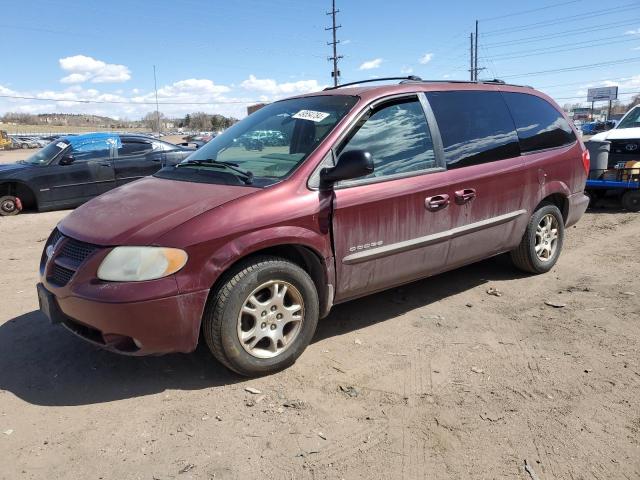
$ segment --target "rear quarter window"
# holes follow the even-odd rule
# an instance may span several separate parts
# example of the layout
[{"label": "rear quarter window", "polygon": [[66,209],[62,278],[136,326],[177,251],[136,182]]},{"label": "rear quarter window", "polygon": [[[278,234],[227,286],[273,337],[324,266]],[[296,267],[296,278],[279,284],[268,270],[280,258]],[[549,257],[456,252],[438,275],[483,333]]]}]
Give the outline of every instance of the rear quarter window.
[{"label": "rear quarter window", "polygon": [[482,91],[447,91],[445,92],[430,92],[426,94],[435,116],[442,139],[447,169],[452,169],[480,164],[520,156],[520,150],[513,120],[500,92]]},{"label": "rear quarter window", "polygon": [[537,96],[522,93],[504,92],[503,95],[515,122],[522,153],[559,147],[570,144],[576,141],[575,134],[560,112],[547,101]]}]

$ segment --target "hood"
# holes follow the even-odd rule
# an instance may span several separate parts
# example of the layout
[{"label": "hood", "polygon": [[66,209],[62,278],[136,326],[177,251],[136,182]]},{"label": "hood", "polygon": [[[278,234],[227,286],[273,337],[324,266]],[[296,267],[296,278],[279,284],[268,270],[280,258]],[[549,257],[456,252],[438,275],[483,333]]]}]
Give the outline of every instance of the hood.
[{"label": "hood", "polygon": [[640,139],[640,127],[635,127],[633,128],[615,128],[605,132],[602,132],[590,138],[590,140],[599,141],[611,140],[626,139]]},{"label": "hood", "polygon": [[12,172],[17,170],[21,170],[27,168],[29,168],[29,165],[25,164],[13,163],[9,163],[11,164],[0,164],[0,174],[4,173],[5,172]]},{"label": "hood", "polygon": [[138,181],[125,185],[93,199],[75,210],[58,225],[61,232],[73,238],[86,242],[99,245],[146,245],[153,243],[159,236],[202,213],[240,197],[260,190],[252,187],[195,183],[151,177],[146,177]]}]

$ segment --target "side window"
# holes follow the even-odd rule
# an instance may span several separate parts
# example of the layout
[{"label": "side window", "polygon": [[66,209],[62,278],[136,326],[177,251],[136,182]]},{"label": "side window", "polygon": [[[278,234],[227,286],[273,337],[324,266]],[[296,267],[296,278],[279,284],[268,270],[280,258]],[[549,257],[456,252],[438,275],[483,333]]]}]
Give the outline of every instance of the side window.
[{"label": "side window", "polygon": [[543,99],[533,95],[508,92],[504,92],[503,94],[515,122],[522,152],[528,152],[562,146],[576,141],[575,135],[565,119],[553,106]]},{"label": "side window", "polygon": [[417,171],[437,167],[432,139],[421,104],[417,99],[411,99],[384,105],[362,120],[341,150],[342,151],[361,149],[371,153],[374,161],[374,172],[365,178],[372,178]]},{"label": "side window", "polygon": [[487,91],[448,91],[444,92],[427,92],[427,97],[435,115],[442,138],[447,168],[452,169],[485,163],[520,156],[520,151],[517,136],[512,118],[500,93]]},{"label": "side window", "polygon": [[122,140],[122,146],[118,150],[118,156],[139,155],[147,153],[153,151],[153,145],[148,142],[141,142]]},{"label": "side window", "polygon": [[94,160],[108,159],[111,155],[111,151],[115,146],[111,143],[102,139],[98,140],[92,140],[81,143],[72,144],[72,152],[76,162]]}]

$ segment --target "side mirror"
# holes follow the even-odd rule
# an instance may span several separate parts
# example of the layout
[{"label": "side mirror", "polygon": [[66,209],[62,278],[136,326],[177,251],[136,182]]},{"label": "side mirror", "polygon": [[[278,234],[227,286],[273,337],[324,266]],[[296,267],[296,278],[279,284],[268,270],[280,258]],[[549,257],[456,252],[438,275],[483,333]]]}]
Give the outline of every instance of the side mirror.
[{"label": "side mirror", "polygon": [[335,182],[352,179],[372,174],[374,170],[373,156],[368,152],[363,150],[349,150],[341,154],[335,166],[331,168],[323,168],[320,173],[320,187],[323,189],[328,189],[332,187]]},{"label": "side mirror", "polygon": [[69,154],[66,154],[60,159],[59,164],[64,166],[65,165],[70,165],[75,162],[75,158],[72,153],[67,153]]}]

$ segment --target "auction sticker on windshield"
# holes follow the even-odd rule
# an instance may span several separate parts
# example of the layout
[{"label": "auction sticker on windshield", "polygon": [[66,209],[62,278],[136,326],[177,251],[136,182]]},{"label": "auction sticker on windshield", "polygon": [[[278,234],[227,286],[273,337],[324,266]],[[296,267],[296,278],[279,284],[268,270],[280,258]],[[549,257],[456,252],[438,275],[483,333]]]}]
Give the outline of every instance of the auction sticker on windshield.
[{"label": "auction sticker on windshield", "polygon": [[62,142],[58,142],[56,145],[58,148],[63,149],[67,147],[69,145],[66,143]]},{"label": "auction sticker on windshield", "polygon": [[310,110],[301,110],[292,116],[292,118],[300,119],[305,120],[309,120],[315,122],[320,122],[326,118],[331,114],[328,113]]}]

